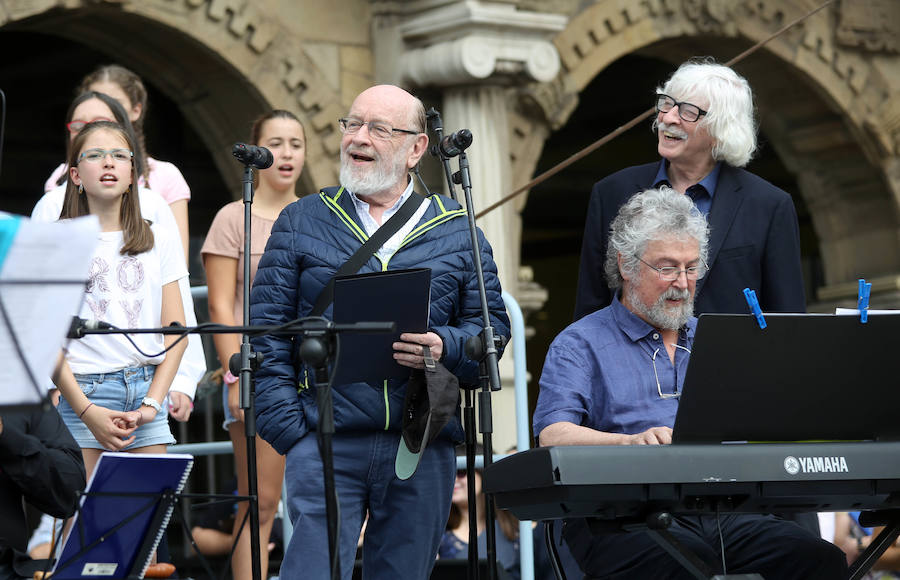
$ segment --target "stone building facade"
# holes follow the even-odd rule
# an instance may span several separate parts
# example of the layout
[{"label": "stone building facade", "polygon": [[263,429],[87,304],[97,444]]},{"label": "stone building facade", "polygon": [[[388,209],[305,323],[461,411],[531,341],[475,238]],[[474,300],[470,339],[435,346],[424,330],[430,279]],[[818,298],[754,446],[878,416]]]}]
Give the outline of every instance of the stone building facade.
[{"label": "stone building facade", "polygon": [[[301,187],[308,191],[337,182],[340,133],[336,124],[358,92],[374,83],[396,83],[421,92],[442,111],[445,129],[470,128],[476,137],[469,151],[476,208],[486,207],[532,178],[550,134],[565,130],[582,92],[601,72],[624,55],[639,54],[676,64],[696,54],[717,54],[723,61],[822,4],[825,0],[151,0],[0,0],[0,30],[40,32],[82,43],[135,70],[175,102],[201,138],[224,182],[238,184],[240,168],[230,159],[230,144],[246,137],[244,127],[261,112],[274,106],[290,109],[303,120],[308,132],[307,164]],[[872,305],[900,308],[900,4],[892,0],[838,0],[772,41],[740,66],[757,94],[762,132],[796,182],[810,215],[822,260],[824,282],[809,299],[813,311],[854,303],[857,277],[873,281]],[[522,210],[529,201],[526,193],[479,219],[495,249],[504,288],[529,311],[538,310],[547,296],[521,265]],[[511,428],[500,420],[497,448],[512,444]]]}]

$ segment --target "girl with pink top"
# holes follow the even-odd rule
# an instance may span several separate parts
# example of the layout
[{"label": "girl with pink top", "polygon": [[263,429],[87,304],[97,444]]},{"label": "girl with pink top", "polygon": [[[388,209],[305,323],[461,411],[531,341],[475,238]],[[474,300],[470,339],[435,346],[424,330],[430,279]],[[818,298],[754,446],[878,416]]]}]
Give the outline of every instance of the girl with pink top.
[{"label": "girl with pink top", "polygon": [[[136,146],[146,160],[146,166],[139,177],[140,185],[147,187],[160,195],[165,199],[173,213],[179,230],[186,260],[188,256],[189,240],[188,215],[187,205],[190,198],[190,190],[180,170],[171,163],[154,159],[146,154],[143,125],[147,109],[147,91],[140,77],[131,71],[119,65],[112,64],[102,66],[84,77],[75,94],[79,94],[89,91],[94,91],[108,95],[118,101],[127,112],[137,138]],[[51,175],[43,188],[48,192],[65,183],[68,172],[67,164],[61,164]]]}]

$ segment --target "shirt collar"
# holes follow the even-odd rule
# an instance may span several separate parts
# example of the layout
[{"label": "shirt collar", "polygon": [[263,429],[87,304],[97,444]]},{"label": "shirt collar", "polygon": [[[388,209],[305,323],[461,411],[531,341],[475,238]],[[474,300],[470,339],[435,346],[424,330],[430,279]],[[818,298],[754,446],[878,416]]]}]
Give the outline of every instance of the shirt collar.
[{"label": "shirt collar", "polygon": [[[701,186],[706,192],[711,199],[716,189],[721,166],[721,162],[717,162],[709,173],[699,182],[691,187]],[[668,177],[667,170],[669,163],[667,159],[662,159],[653,182],[653,187],[657,188],[661,185],[665,185],[672,186]]]},{"label": "shirt collar", "polygon": [[[655,328],[625,307],[619,299],[620,291],[616,291],[610,306],[614,318],[616,323],[625,335],[635,343],[657,331]],[[697,319],[692,316],[688,321],[686,325],[678,334],[687,338],[689,342],[693,340]]]},{"label": "shirt collar", "polygon": [[[384,211],[389,215],[397,211],[402,204],[406,201],[413,192],[413,187],[414,183],[412,179],[408,177],[408,183],[403,193],[393,206]],[[348,190],[357,212],[362,211],[368,212],[369,204],[356,195],[357,194]]]}]

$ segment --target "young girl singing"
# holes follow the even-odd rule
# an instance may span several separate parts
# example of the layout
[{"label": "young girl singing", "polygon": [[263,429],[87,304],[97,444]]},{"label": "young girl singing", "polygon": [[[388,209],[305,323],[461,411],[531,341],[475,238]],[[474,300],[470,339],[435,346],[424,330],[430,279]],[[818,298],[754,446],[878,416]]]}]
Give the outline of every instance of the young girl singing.
[{"label": "young girl singing", "polygon": [[[68,182],[61,219],[93,214],[99,219],[101,234],[91,267],[81,317],[103,321],[120,328],[160,327],[176,321],[184,325],[184,314],[177,280],[188,275],[179,240],[142,219],[135,186],[139,179],[133,162],[134,143],[121,125],[103,120],[86,125],[77,135],[71,146]],[[63,397],[59,406],[60,413],[82,450],[87,474],[91,474],[103,450],[161,453],[175,440],[168,427],[167,413],[162,405],[187,343],[182,340],[164,354],[157,353],[176,342],[174,335],[136,334],[131,337],[143,354],[119,334],[93,334],[70,342],[54,379]]]}]

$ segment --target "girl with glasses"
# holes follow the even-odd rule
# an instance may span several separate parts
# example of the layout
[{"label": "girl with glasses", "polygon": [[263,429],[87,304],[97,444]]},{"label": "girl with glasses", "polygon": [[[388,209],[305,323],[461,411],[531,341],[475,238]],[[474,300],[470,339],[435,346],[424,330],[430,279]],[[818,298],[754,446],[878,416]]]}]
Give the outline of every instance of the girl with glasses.
[{"label": "girl with glasses", "polygon": [[[139,175],[131,157],[136,142],[119,124],[99,120],[84,127],[74,139],[68,161],[70,167],[61,220],[92,214],[99,220],[101,232],[93,258],[84,302],[79,317],[101,320],[119,328],[157,327],[176,322],[184,324],[184,314],[177,281],[188,275],[178,242],[142,218],[134,187]],[[53,379],[62,395],[58,410],[82,450],[86,470],[89,477],[104,450],[146,453],[164,453],[167,445],[175,442],[168,425],[166,409],[162,406],[187,343],[170,335],[138,334],[131,338],[142,351],[138,352],[122,334],[89,335],[69,343]]]}]

